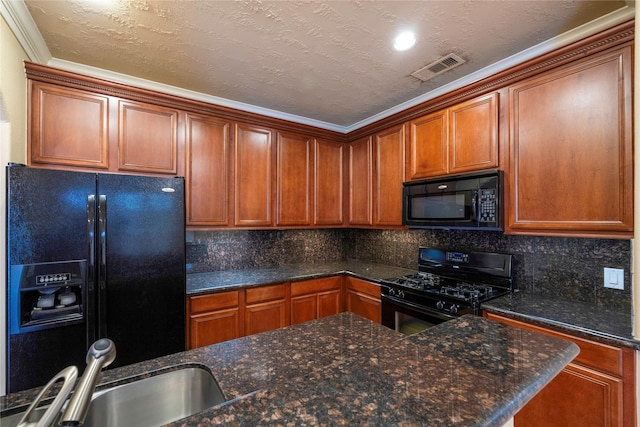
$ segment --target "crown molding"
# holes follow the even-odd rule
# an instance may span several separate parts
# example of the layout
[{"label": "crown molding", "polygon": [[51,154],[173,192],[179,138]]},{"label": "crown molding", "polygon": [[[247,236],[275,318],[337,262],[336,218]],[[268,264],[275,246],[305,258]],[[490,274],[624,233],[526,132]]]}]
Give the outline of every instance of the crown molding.
[{"label": "crown molding", "polygon": [[298,123],[344,134],[347,134],[458,89],[508,69],[514,66],[567,45],[634,18],[636,9],[631,6],[626,6],[599,18],[488,66],[464,77],[374,115],[366,119],[348,126],[343,126],[266,108],[189,90],[127,75],[64,60],[53,58],[31,16],[22,0],[0,0],[0,12],[7,22],[27,54],[32,61],[69,71],[136,87],[163,92],[172,95],[287,121]]},{"label": "crown molding", "polygon": [[0,14],[5,20],[17,39],[30,60],[39,63],[46,64],[53,58],[41,34],[27,8],[25,4],[22,0],[0,0]]},{"label": "crown molding", "polygon": [[400,104],[347,127],[348,132],[352,132],[403,111],[479,81],[544,54],[548,53],[627,21],[635,17],[635,7],[626,6],[622,8],[566,32],[558,36],[538,44],[477,71],[422,95]]},{"label": "crown molding", "polygon": [[159,92],[188,99],[207,103],[222,107],[229,108],[246,112],[320,128],[341,133],[346,133],[346,127],[309,118],[232,100],[161,83],[86,65],[59,59],[53,57],[46,65],[67,71],[126,85]]}]

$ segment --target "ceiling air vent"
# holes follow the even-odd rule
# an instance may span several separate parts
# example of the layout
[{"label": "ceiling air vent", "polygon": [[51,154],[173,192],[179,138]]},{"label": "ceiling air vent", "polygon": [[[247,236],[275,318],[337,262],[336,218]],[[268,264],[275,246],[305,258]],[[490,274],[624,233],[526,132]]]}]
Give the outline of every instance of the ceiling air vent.
[{"label": "ceiling air vent", "polygon": [[466,62],[465,60],[454,54],[449,54],[416,71],[411,74],[414,77],[422,81],[426,81],[446,71],[454,68]]}]

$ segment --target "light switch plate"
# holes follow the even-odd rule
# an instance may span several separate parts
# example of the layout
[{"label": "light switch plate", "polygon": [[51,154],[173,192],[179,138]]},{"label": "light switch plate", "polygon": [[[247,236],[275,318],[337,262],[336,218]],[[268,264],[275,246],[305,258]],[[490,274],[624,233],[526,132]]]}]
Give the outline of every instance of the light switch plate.
[{"label": "light switch plate", "polygon": [[624,288],[624,269],[610,268],[604,267],[604,287],[609,288],[623,290]]}]

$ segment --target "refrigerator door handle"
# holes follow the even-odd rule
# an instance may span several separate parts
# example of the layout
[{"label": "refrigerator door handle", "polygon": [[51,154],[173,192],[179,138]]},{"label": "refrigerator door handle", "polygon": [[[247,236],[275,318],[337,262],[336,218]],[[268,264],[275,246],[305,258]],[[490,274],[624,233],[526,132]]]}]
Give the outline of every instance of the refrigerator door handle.
[{"label": "refrigerator door handle", "polygon": [[[100,237],[100,248],[101,268],[106,266],[106,239],[107,217],[106,207],[107,199],[105,195],[99,195],[99,205],[98,212],[99,216],[98,221],[99,221],[99,225],[98,229]],[[104,280],[104,276],[102,279]]]},{"label": "refrigerator door handle", "polygon": [[98,324],[97,330],[99,339],[107,336],[107,324],[106,287],[106,254],[107,204],[107,199],[106,195],[99,195],[98,202],[98,222],[97,231],[99,235],[98,259],[99,261],[98,269],[97,310],[97,316]]},{"label": "refrigerator door handle", "polygon": [[89,241],[89,267],[91,268],[95,267],[95,206],[95,195],[87,195],[87,234]]}]

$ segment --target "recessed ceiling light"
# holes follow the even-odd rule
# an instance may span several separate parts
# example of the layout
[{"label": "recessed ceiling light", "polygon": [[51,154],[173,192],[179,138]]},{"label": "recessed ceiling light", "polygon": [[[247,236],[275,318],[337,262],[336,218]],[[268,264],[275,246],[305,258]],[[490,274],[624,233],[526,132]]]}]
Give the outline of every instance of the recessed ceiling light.
[{"label": "recessed ceiling light", "polygon": [[410,49],[414,45],[416,41],[415,34],[410,31],[406,31],[397,36],[394,41],[394,49],[398,51],[404,51]]}]

